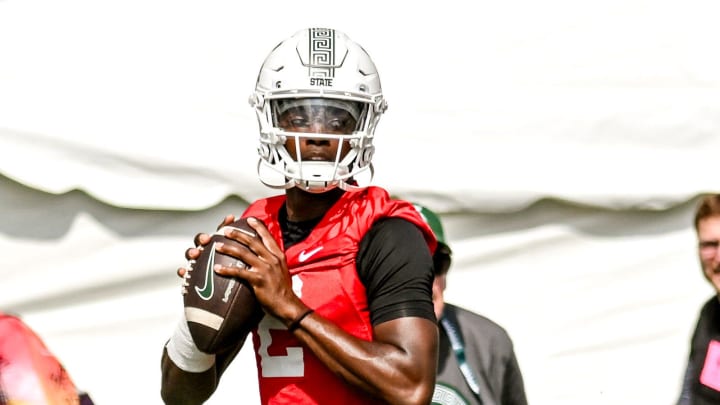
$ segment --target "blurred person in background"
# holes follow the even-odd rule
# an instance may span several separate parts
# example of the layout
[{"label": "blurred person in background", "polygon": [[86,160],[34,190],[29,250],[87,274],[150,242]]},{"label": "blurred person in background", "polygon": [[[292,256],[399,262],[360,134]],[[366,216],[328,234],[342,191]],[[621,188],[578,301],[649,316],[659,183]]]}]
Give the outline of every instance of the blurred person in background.
[{"label": "blurred person in background", "polygon": [[452,264],[452,251],[446,242],[443,225],[438,215],[426,207],[419,204],[414,204],[417,210],[430,226],[439,242],[433,256],[434,267],[433,300],[436,316],[440,325],[439,356],[436,384],[431,404],[440,404],[527,405],[523,378],[514,351],[512,340],[503,328],[488,318],[444,301],[447,274]]},{"label": "blurred person in background", "polygon": [[0,312],[0,404],[45,405],[62,405],[69,404],[92,405],[92,401],[86,393],[79,393],[67,371],[60,362],[49,350],[41,338],[21,319],[17,316]]},{"label": "blurred person in background", "polygon": [[713,194],[702,197],[695,212],[694,224],[697,236],[699,261],[705,278],[715,291],[714,295],[702,306],[690,344],[689,356],[678,405],[701,405],[720,404],[720,194]]}]

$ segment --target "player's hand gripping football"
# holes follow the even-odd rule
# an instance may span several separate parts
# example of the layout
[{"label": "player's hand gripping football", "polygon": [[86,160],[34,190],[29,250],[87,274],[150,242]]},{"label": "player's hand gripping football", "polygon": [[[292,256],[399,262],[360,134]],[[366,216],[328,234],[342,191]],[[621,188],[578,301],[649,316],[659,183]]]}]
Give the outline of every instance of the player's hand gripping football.
[{"label": "player's hand gripping football", "polygon": [[217,266],[215,270],[218,274],[240,278],[248,282],[253,288],[256,298],[267,312],[288,324],[308,310],[307,306],[296,296],[292,289],[292,284],[286,261],[285,254],[262,222],[252,218],[248,218],[248,224],[256,231],[256,235],[252,235],[232,229],[227,229],[224,234],[228,239],[232,239],[249,248],[249,250],[228,244],[220,245],[215,248],[220,252],[235,257],[247,264],[248,268]]},{"label": "player's hand gripping football", "polygon": [[[194,239],[194,247],[188,248],[185,252],[185,257],[188,262],[187,266],[190,267],[191,262],[198,259],[203,249],[211,240],[212,235],[205,233],[197,233]],[[232,214],[225,216],[222,222],[218,225],[217,230],[231,223],[236,219]],[[176,272],[179,277],[183,278],[188,270],[187,267],[179,267]]]},{"label": "player's hand gripping football", "polygon": [[[256,236],[230,229],[225,231],[226,237],[248,247],[250,249],[241,249],[228,244],[215,244],[216,251],[232,256],[247,264],[249,268],[231,267],[216,265],[215,271],[219,274],[243,279],[251,285],[258,301],[268,313],[288,324],[308,310],[307,306],[292,292],[292,284],[284,253],[262,222],[250,217],[248,223],[256,232]],[[201,233],[196,235],[194,242],[196,246],[185,251],[185,258],[190,261],[197,259],[203,247],[209,243],[211,235]],[[236,220],[232,215],[228,215],[223,220],[218,230]],[[179,267],[177,274],[182,277],[188,269]]]}]

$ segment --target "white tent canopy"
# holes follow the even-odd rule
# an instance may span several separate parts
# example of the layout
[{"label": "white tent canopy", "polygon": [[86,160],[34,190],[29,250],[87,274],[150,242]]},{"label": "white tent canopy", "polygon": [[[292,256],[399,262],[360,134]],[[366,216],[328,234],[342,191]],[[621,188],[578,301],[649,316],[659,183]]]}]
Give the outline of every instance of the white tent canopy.
[{"label": "white tent canopy", "polygon": [[[390,107],[376,134],[376,185],[429,206],[442,215],[455,255],[447,299],[487,315],[506,328],[514,339],[531,404],[671,404],[677,396],[689,339],[700,304],[712,294],[698,270],[691,219],[698,194],[720,190],[718,163],[720,116],[720,55],[713,51],[720,29],[716,22],[720,5],[712,1],[612,1],[595,4],[568,1],[450,2],[407,5],[375,1],[343,6],[331,1],[254,3],[145,0],[124,2],[0,0],[0,250],[3,256],[0,308],[21,314],[60,357],[78,384],[102,404],[159,403],[160,352],[180,313],[179,280],[174,273],[195,233],[212,230],[225,214],[242,212],[248,201],[272,194],[255,176],[257,123],[247,101],[263,57],[281,40],[305,26],[326,26],[342,30],[366,47],[378,67]],[[257,403],[254,361],[246,347],[223,381],[211,403]]]}]

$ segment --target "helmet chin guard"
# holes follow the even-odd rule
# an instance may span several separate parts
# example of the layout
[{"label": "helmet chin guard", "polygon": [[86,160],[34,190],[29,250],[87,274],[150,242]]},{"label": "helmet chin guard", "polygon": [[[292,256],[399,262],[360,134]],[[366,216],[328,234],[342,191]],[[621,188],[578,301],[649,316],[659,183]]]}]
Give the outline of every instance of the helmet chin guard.
[{"label": "helmet chin guard", "polygon": [[[379,120],[388,105],[383,97],[379,77],[374,64],[363,48],[339,31],[323,28],[311,28],[300,31],[281,43],[269,54],[260,70],[255,89],[249,101],[256,113],[260,129],[259,159],[257,167],[259,179],[268,187],[282,189],[296,187],[312,193],[322,193],[337,187],[349,190],[368,186],[373,178],[372,158],[374,153],[373,136]],[[304,99],[312,99],[315,104],[325,104],[327,108],[352,104],[353,108],[347,107],[347,113],[352,115],[356,123],[354,130],[343,133],[292,132],[279,127],[279,113],[284,109],[303,104]],[[333,161],[321,160],[302,160],[298,146],[306,138],[339,141],[338,151]],[[285,146],[289,138],[295,141],[294,159]],[[349,150],[341,147],[344,143],[349,146]],[[347,153],[340,155],[344,149]]]}]

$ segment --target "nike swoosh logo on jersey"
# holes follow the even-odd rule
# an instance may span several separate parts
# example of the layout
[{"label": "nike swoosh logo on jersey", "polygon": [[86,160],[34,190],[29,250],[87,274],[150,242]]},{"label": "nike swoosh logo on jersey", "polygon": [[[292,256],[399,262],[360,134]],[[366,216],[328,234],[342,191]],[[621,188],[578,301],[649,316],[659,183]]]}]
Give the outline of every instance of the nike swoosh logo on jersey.
[{"label": "nike swoosh logo on jersey", "polygon": [[299,255],[299,260],[300,262],[304,262],[308,260],[309,258],[317,253],[324,248],[322,247],[324,246],[320,246],[308,252],[307,253],[304,249]]},{"label": "nike swoosh logo on jersey", "polygon": [[206,266],[205,273],[205,284],[201,289],[196,286],[195,285],[195,289],[199,296],[204,300],[209,300],[213,295],[214,289],[213,272],[215,252],[215,243],[213,243],[211,249],[208,262]]}]

